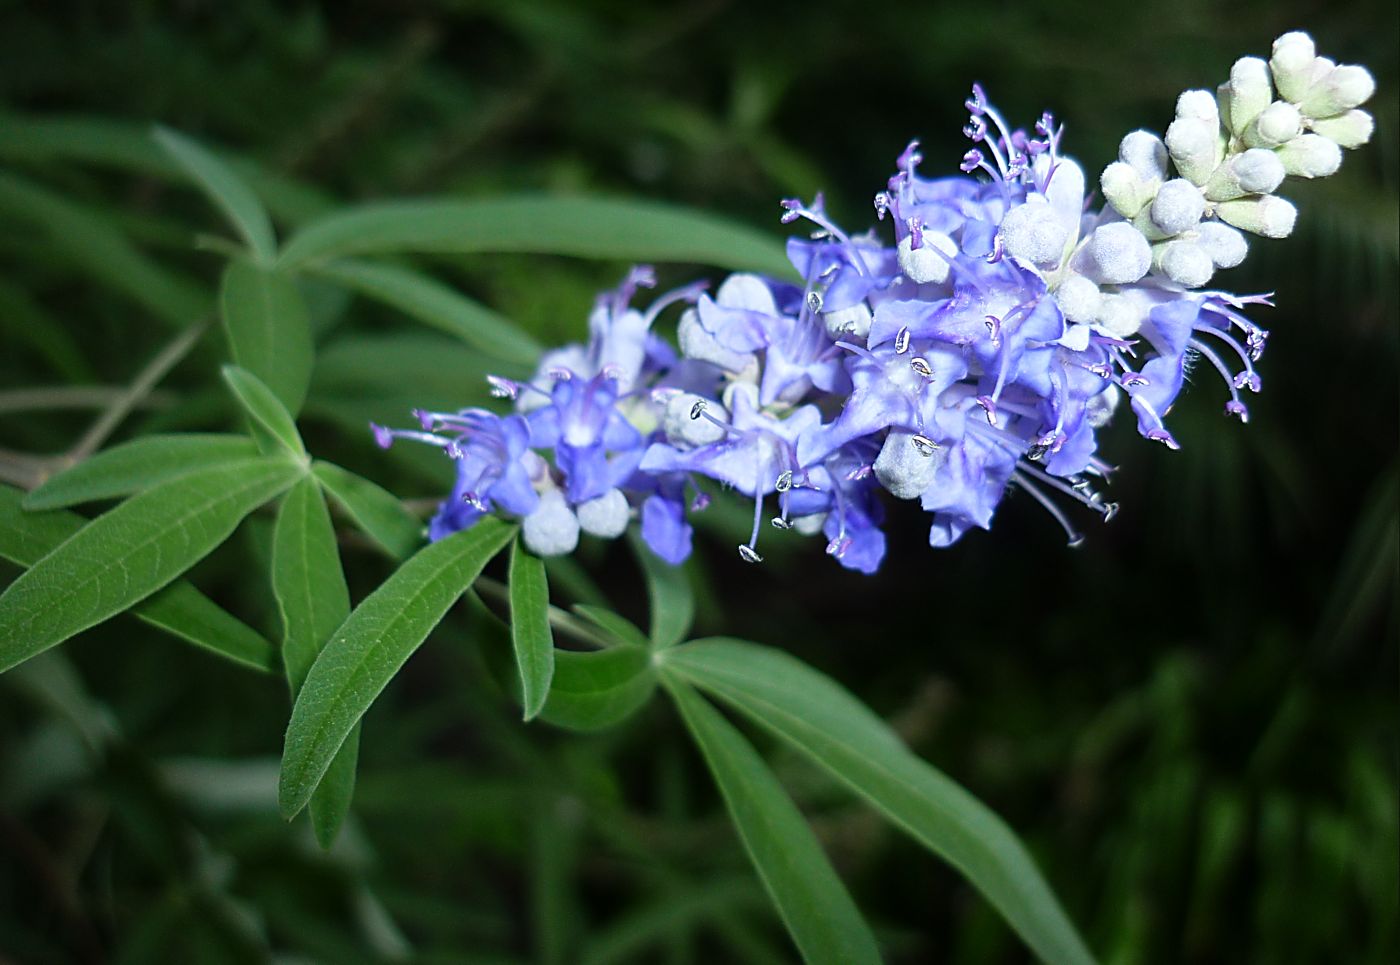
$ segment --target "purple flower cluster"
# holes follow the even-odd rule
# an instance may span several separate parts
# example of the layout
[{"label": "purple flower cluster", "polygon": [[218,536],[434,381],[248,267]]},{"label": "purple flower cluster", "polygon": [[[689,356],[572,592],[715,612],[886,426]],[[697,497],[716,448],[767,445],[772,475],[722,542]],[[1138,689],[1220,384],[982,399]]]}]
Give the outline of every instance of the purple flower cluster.
[{"label": "purple flower cluster", "polygon": [[[530,382],[492,379],[495,394],[515,401],[514,414],[419,412],[421,430],[374,429],[381,444],[408,437],[441,446],[458,464],[457,484],[429,527],[433,539],[470,526],[485,513],[518,516],[526,545],[541,555],[569,553],[582,532],[613,539],[639,515],[643,540],[662,559],[677,564],[691,553],[691,515],[705,507],[709,482],[734,489],[754,500],[753,529],[738,553],[754,563],[764,517],[775,527],[824,536],[827,553],[849,568],[874,573],[885,554],[883,499],[917,500],[930,515],[930,544],[948,546],[973,527],[987,528],[1010,487],[1022,489],[1062,525],[1073,545],[1081,539],[1059,504],[1067,498],[1109,519],[1117,508],[1097,491],[1111,467],[1097,455],[1097,433],[1125,401],[1144,437],[1177,448],[1165,419],[1192,366],[1203,363],[1225,379],[1228,413],[1248,418],[1241,392],[1261,388],[1255,367],[1268,334],[1241,314],[1245,305],[1267,300],[1199,289],[1217,268],[1239,263],[1246,243],[1227,215],[1241,210],[1210,199],[1226,167],[1233,171],[1253,134],[1227,135],[1216,164],[1168,181],[1168,145],[1143,131],[1129,135],[1103,183],[1121,186],[1124,165],[1134,166],[1139,215],[1120,189],[1101,210],[1090,209],[1083,169],[1060,153],[1061,130],[1047,113],[1030,132],[1010,129],[974,86],[965,133],[973,142],[956,177],[924,179],[917,143],[910,144],[874,205],[879,218],[893,223],[892,245],[872,233],[850,236],[827,218],[821,202],[784,201],[783,223],[810,222],[811,237],[790,240],[787,251],[800,283],[743,273],[728,276],[711,297],[699,284],[660,296],[644,312],[631,304],[638,289],[655,285],[651,269],[635,268],[618,290],[601,296],[590,318],[588,343],[547,353]],[[651,329],[663,309],[681,304],[677,352]],[[1195,124],[1200,101],[1183,95],[1188,117]]]}]

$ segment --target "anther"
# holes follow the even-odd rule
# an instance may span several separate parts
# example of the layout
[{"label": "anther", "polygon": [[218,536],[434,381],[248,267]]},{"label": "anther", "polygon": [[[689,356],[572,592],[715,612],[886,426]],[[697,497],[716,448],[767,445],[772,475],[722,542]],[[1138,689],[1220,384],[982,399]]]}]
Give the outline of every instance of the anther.
[{"label": "anther", "polygon": [[695,402],[692,406],[689,415],[691,420],[699,420],[705,412],[707,407],[706,401],[702,399]]},{"label": "anther", "polygon": [[788,520],[780,516],[771,518],[771,523],[774,528],[781,530],[787,530],[791,529],[792,525]]},{"label": "anther", "polygon": [[490,387],[490,393],[493,397],[513,400],[517,398],[519,391],[519,385],[512,380],[489,374],[486,379]]},{"label": "anther", "polygon": [[917,356],[911,359],[910,364],[911,368],[921,377],[927,379],[932,379],[933,371],[929,363],[925,358]]},{"label": "anther", "polygon": [[775,490],[780,493],[786,492],[792,488],[793,480],[793,472],[790,470],[786,470],[777,477],[775,484]]},{"label": "anther", "polygon": [[807,305],[810,311],[814,313],[821,312],[823,301],[821,294],[815,291],[810,291],[807,296]]},{"label": "anther", "polygon": [[908,351],[910,343],[911,332],[907,326],[899,329],[894,340],[894,347],[896,354],[903,354]]},{"label": "anther", "polygon": [[1103,522],[1107,523],[1113,520],[1119,512],[1119,505],[1116,501],[1104,504],[1103,511]]},{"label": "anther", "polygon": [[763,557],[747,544],[740,544],[738,547],[738,553],[741,559],[749,563],[759,563],[763,562]]},{"label": "anther", "polygon": [[933,440],[921,434],[916,434],[910,437],[910,442],[919,453],[926,457],[931,457],[939,447]]}]

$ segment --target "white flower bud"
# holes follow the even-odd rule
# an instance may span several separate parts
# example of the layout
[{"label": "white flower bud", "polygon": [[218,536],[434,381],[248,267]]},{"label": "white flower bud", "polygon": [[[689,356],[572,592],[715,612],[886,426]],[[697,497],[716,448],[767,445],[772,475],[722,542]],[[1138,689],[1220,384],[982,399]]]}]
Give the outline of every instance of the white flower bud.
[{"label": "white flower bud", "polygon": [[736,273],[728,276],[720,286],[715,295],[716,304],[724,307],[749,310],[775,316],[779,314],[771,291],[767,283],[757,275],[746,273]]},{"label": "white flower bud", "polygon": [[1176,107],[1176,118],[1184,118],[1199,119],[1218,127],[1219,121],[1218,107],[1215,97],[1211,92],[1204,90],[1190,90],[1182,92],[1179,96]]},{"label": "white flower bud", "polygon": [[1146,130],[1138,130],[1130,133],[1123,138],[1119,147],[1119,160],[1133,168],[1144,181],[1160,180],[1166,178],[1167,166],[1167,148],[1159,136]]},{"label": "white flower bud", "polygon": [[862,301],[848,308],[822,314],[822,319],[827,333],[834,339],[838,340],[853,337],[860,341],[865,341],[869,333],[873,318],[870,308]]},{"label": "white flower bud", "polygon": [[1215,167],[1218,136],[1218,126],[1197,118],[1178,118],[1167,128],[1166,143],[1171,157],[1181,175],[1197,185],[1203,185]]},{"label": "white flower bud", "polygon": [[1196,228],[1196,242],[1209,256],[1217,268],[1225,269],[1235,267],[1244,260],[1248,252],[1248,244],[1242,233],[1226,224],[1216,221],[1206,221]]},{"label": "white flower bud", "polygon": [[1206,196],[1213,201],[1231,200],[1249,194],[1270,194],[1281,184],[1286,172],[1284,164],[1274,152],[1259,148],[1251,148],[1230,158],[1225,164],[1218,168],[1207,185]]},{"label": "white flower bud", "polygon": [[933,283],[941,284],[947,280],[950,270],[950,263],[944,255],[955,256],[958,252],[957,246],[950,236],[941,232],[924,230],[921,236],[922,246],[916,250],[912,246],[912,236],[907,236],[898,244],[898,262],[902,273],[917,284]]},{"label": "white flower bud", "polygon": [[1031,195],[1026,202],[1009,210],[1003,219],[999,230],[1005,250],[1018,259],[1043,267],[1055,266],[1059,264],[1069,239],[1069,233],[1051,206],[1037,195]]},{"label": "white flower bud", "polygon": [[1127,338],[1137,333],[1143,321],[1143,314],[1138,304],[1132,299],[1120,294],[1109,294],[1102,298],[1096,326],[1116,338]]},{"label": "white flower bud", "polygon": [[729,415],[723,406],[692,393],[678,392],[667,399],[662,420],[663,430],[669,442],[679,447],[696,447],[716,443],[726,435],[724,428],[702,415],[693,419],[698,407],[722,423],[729,422]]},{"label": "white flower bud", "polygon": [[1295,103],[1302,99],[1310,80],[1310,72],[1316,57],[1315,46],[1311,37],[1302,31],[1284,34],[1274,41],[1269,65],[1274,82],[1281,97]]},{"label": "white flower bud", "polygon": [[625,532],[630,519],[630,507],[624,494],[618,489],[612,488],[600,496],[579,504],[577,508],[578,523],[584,532],[603,538],[612,539],[619,537]]},{"label": "white flower bud", "polygon": [[915,433],[897,428],[890,431],[873,465],[874,473],[883,486],[897,499],[913,499],[918,497],[932,484],[936,472],[946,457],[944,450],[936,449],[926,455],[914,442]]},{"label": "white flower bud", "polygon": [[1119,161],[1108,165],[1101,174],[1100,186],[1104,196],[1115,209],[1126,218],[1133,218],[1151,201],[1155,187],[1159,182],[1155,179],[1151,182],[1146,182],[1136,168],[1127,162]]},{"label": "white flower bud", "polygon": [[751,354],[732,351],[720,345],[712,334],[702,326],[695,308],[687,308],[681,317],[678,328],[678,341],[682,354],[689,358],[710,362],[732,372],[741,372],[753,358]]},{"label": "white flower bud", "polygon": [[1254,57],[1238,59],[1232,67],[1227,87],[1229,94],[1228,118],[1230,129],[1237,134],[1242,134],[1254,120],[1272,101],[1273,94],[1268,65],[1264,60]]},{"label": "white flower bud", "polygon": [[811,537],[821,533],[827,517],[827,513],[817,513],[794,518],[790,520],[793,529],[801,535]]},{"label": "white flower bud", "polygon": [[1296,221],[1296,208],[1286,200],[1270,194],[1260,197],[1252,197],[1222,202],[1216,207],[1216,214],[1222,220],[1242,230],[1272,238],[1284,238],[1290,234]]},{"label": "white flower bud", "polygon": [[1151,250],[1147,239],[1128,222],[1116,222],[1098,226],[1089,242],[1088,253],[1098,280],[1106,284],[1128,284],[1142,278],[1151,266]]},{"label": "white flower bud", "polygon": [[1338,116],[1313,120],[1310,125],[1313,132],[1327,138],[1343,148],[1354,149],[1367,143],[1372,136],[1374,125],[1373,117],[1366,111],[1354,109]]},{"label": "white flower bud", "polygon": [[1255,119],[1252,125],[1244,131],[1242,138],[1247,146],[1271,148],[1286,142],[1299,134],[1302,129],[1302,117],[1296,106],[1286,101],[1277,101],[1267,106]]},{"label": "white flower bud", "polygon": [[1061,157],[1057,162],[1044,194],[1055,215],[1067,233],[1067,241],[1071,242],[1077,238],[1084,211],[1084,201],[1086,180],[1083,168],[1071,158]]},{"label": "white flower bud", "polygon": [[577,547],[580,529],[578,519],[559,490],[553,489],[541,495],[539,505],[536,510],[525,517],[522,524],[522,537],[528,549],[537,556],[555,556],[570,553]]},{"label": "white flower bud", "polygon": [[760,394],[758,386],[753,381],[735,381],[724,387],[722,394],[722,401],[729,411],[734,411],[742,406],[755,410],[760,407]]},{"label": "white flower bud", "polygon": [[1205,199],[1198,188],[1187,180],[1178,178],[1164,183],[1159,189],[1151,207],[1151,220],[1167,236],[1179,234],[1198,223],[1204,211]]},{"label": "white flower bud", "polygon": [[1085,406],[1085,417],[1090,427],[1096,429],[1101,428],[1109,423],[1119,403],[1122,392],[1116,385],[1109,383],[1105,389],[1087,400]]},{"label": "white flower bud", "polygon": [[1288,174],[1306,178],[1316,178],[1329,176],[1337,171],[1342,161],[1341,149],[1332,141],[1318,134],[1302,134],[1273,152]]},{"label": "white flower bud", "polygon": [[1215,266],[1212,259],[1204,248],[1194,242],[1182,240],[1172,240],[1157,246],[1154,252],[1154,262],[1158,271],[1186,289],[1204,286],[1214,274]]},{"label": "white flower bud", "polygon": [[1072,322],[1091,323],[1097,317],[1102,296],[1098,288],[1090,279],[1078,274],[1071,274],[1058,288],[1054,295],[1056,302],[1065,318]]},{"label": "white flower bud", "polygon": [[1363,66],[1345,65],[1332,69],[1321,82],[1314,84],[1307,92],[1299,105],[1302,112],[1310,117],[1324,118],[1334,116],[1357,107],[1369,99],[1375,91],[1375,80]]}]

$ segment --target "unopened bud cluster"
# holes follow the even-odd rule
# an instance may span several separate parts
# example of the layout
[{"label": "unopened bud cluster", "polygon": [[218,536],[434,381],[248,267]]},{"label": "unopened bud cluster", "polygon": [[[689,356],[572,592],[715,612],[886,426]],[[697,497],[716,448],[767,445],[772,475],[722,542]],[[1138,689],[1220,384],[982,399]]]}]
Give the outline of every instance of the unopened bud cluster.
[{"label": "unopened bud cluster", "polygon": [[[1227,387],[1226,413],[1248,419],[1242,393],[1260,391],[1258,363],[1268,334],[1242,312],[1268,298],[1201,290],[1219,269],[1237,266],[1247,255],[1246,233],[1282,238],[1294,227],[1295,208],[1275,193],[1286,177],[1319,178],[1337,170],[1341,151],[1367,141],[1372,119],[1359,108],[1375,87],[1367,71],[1319,58],[1305,33],[1279,37],[1270,60],[1241,58],[1219,90],[1182,93],[1165,136],[1133,131],[1100,179],[1106,207],[1089,211],[1083,168],[1059,151],[1062,131],[1047,113],[1028,131],[1011,128],[974,85],[961,176],[924,179],[917,143],[910,143],[874,204],[879,219],[893,221],[893,245],[871,232],[851,236],[827,218],[822,202],[783,201],[783,222],[808,221],[816,230],[787,244],[796,281],[734,273],[710,296],[695,284],[656,298],[645,311],[631,305],[638,290],[655,284],[651,269],[636,268],[616,291],[602,294],[589,321],[589,342],[546,353],[529,381],[492,378],[492,392],[515,403],[507,416],[481,409],[419,413],[420,430],[374,430],[383,446],[403,437],[439,446],[457,462],[457,484],[429,527],[434,540],[494,512],[520,519],[525,544],[541,556],[572,552],[582,533],[616,539],[635,517],[652,552],[675,564],[691,553],[692,515],[704,509],[716,484],[753,499],[753,528],[738,555],[758,563],[760,524],[826,538],[827,553],[848,568],[873,573],[885,555],[884,498],[916,501],[930,515],[929,543],[948,546],[971,528],[986,528],[1008,490],[1019,489],[1058,520],[1074,544],[1080,537],[1059,504],[1068,499],[1110,520],[1118,508],[1100,493],[1112,466],[1098,455],[1098,433],[1121,406],[1130,409],[1143,437],[1178,448],[1164,421],[1193,364],[1217,371]],[[669,305],[680,305],[676,350],[651,329]]]}]

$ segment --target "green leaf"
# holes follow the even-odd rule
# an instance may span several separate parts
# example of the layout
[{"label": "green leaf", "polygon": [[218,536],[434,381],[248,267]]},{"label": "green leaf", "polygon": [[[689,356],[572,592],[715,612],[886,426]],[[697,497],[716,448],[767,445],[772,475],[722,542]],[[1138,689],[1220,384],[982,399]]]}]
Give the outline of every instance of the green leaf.
[{"label": "green leaf", "polygon": [[28,494],[23,501],[24,508],[31,511],[70,506],[86,502],[126,496],[187,473],[213,465],[243,460],[257,455],[256,447],[246,436],[222,434],[195,434],[146,435],[97,453],[50,479]]},{"label": "green leaf", "polygon": [[1092,958],[1023,845],[1001,819],[954,782],[909,751],[885,723],[835,682],[781,651],[725,638],[689,643],[664,652],[661,672],[668,679],[690,682],[726,701],[829,772],[915,839],[953,864],[978,888],[1043,960],[1055,963],[1092,963]]},{"label": "green leaf", "polygon": [[222,377],[244,410],[257,426],[264,430],[292,455],[304,460],[307,454],[292,416],[264,382],[254,374],[236,365],[225,365],[221,371]]},{"label": "green leaf", "polygon": [[510,540],[514,528],[491,517],[466,530],[424,547],[353,611],[315,661],[296,701],[287,732],[279,786],[279,805],[289,819],[305,807],[349,733],[388,683],[494,555]]},{"label": "green leaf", "polygon": [[241,258],[234,258],[225,270],[220,293],[221,315],[234,362],[259,377],[294,416],[299,411],[305,399],[311,375],[314,352],[307,310],[298,288],[291,277]]},{"label": "green leaf", "polygon": [[509,573],[509,589],[511,637],[520,680],[524,720],[529,721],[539,714],[548,694],[554,670],[554,644],[549,619],[549,591],[544,563],[524,549],[518,538],[512,546]]},{"label": "green leaf", "polygon": [[0,672],[130,607],[165,586],[224,541],[245,515],[293,483],[300,471],[296,465],[281,460],[253,459],[212,467],[162,483],[130,499],[90,523],[38,561],[0,595]]},{"label": "green leaf", "polygon": [[680,643],[689,631],[694,621],[695,607],[694,594],[684,565],[674,566],[662,560],[646,546],[637,533],[633,532],[630,537],[634,553],[642,568],[648,592],[650,607],[650,636],[652,644],[656,649],[665,649]]},{"label": "green leaf", "polygon": [[342,260],[317,268],[318,274],[401,311],[427,324],[457,337],[491,356],[531,367],[537,362],[542,348],[536,340],[508,319],[430,277],[400,266],[368,261]]},{"label": "green leaf", "polygon": [[604,630],[607,635],[623,646],[647,649],[651,645],[648,637],[635,625],[609,608],[584,604],[575,604],[572,609],[580,616]]},{"label": "green leaf", "polygon": [[592,258],[690,262],[731,269],[759,271],[785,278],[794,276],[782,243],[776,238],[708,214],[652,202],[582,197],[525,197],[466,201],[447,199],[378,203],[343,210],[307,225],[289,240],[281,256],[283,263],[292,266],[358,254],[402,252],[513,252],[558,254]]},{"label": "green leaf", "polygon": [[196,141],[171,129],[157,126],[152,135],[222,211],[248,246],[257,261],[269,264],[276,256],[276,240],[268,214],[257,197],[228,165]]},{"label": "green leaf", "polygon": [[406,558],[423,540],[423,524],[407,510],[399,499],[376,484],[329,462],[317,461],[312,464],[312,473],[338,505],[342,508],[356,526],[395,559]]},{"label": "green leaf", "polygon": [[116,228],[110,219],[30,181],[7,172],[0,172],[0,211],[31,223],[56,252],[104,285],[122,293],[177,330],[186,327],[207,314],[211,300],[200,285],[145,256]]},{"label": "green leaf", "polygon": [[[350,614],[350,600],[330,516],[317,482],[308,476],[299,481],[284,498],[275,523],[271,564],[272,584],[283,622],[283,661],[292,697],[296,698],[313,663],[333,633]],[[358,748],[358,729],[356,725],[313,795],[309,807],[314,832],[322,848],[330,848],[348,812],[353,794]]]},{"label": "green leaf", "polygon": [[763,883],[806,962],[841,965],[882,961],[872,934],[803,817],[759,755],[738,730],[686,685],[670,687],[682,716],[710,768],[745,847]]},{"label": "green leaf", "polygon": [[539,715],[542,720],[573,730],[594,731],[614,726],[629,717],[648,702],[655,689],[657,679],[650,653],[643,649],[627,646],[592,652],[556,650],[554,654],[554,673],[547,700]]},{"label": "green leaf", "polygon": [[[171,585],[134,607],[130,613],[148,624],[247,667],[267,672],[276,669],[277,657],[272,645],[258,633],[220,607],[183,579]],[[28,568],[90,522],[74,513],[64,511],[28,512],[22,510],[21,491],[0,484],[0,557]]]}]

